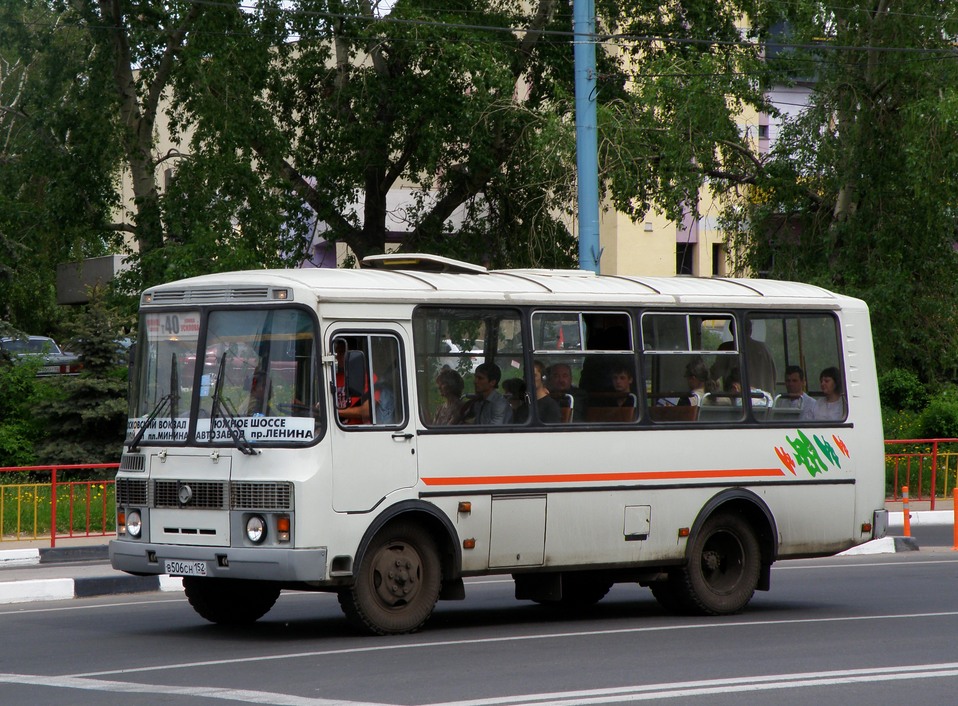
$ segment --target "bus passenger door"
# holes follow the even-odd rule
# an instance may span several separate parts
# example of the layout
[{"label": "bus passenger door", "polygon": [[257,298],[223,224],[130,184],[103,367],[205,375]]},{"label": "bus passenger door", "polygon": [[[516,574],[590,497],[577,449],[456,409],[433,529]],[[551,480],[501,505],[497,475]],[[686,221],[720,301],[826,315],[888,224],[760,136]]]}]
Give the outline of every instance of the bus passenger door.
[{"label": "bus passenger door", "polygon": [[407,394],[408,376],[405,365],[403,338],[401,328],[375,330],[340,329],[332,334],[328,347],[335,357],[331,372],[327,367],[329,383],[328,401],[332,419],[329,425],[333,458],[332,485],[333,509],[338,512],[362,512],[371,510],[387,495],[397,490],[414,486],[418,477],[415,433],[410,418]]}]

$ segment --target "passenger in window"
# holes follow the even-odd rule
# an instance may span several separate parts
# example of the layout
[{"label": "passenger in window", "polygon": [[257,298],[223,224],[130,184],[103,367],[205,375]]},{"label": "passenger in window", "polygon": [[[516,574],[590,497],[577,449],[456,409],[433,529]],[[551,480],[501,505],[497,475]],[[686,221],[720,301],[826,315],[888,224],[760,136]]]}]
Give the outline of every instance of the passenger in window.
[{"label": "passenger in window", "polygon": [[[738,368],[733,368],[726,375],[725,380],[724,391],[728,394],[728,398],[734,406],[742,406],[743,390],[740,373]],[[768,407],[771,403],[771,399],[769,394],[759,388],[751,387],[749,396],[753,407]]]},{"label": "passenger in window", "polygon": [[501,370],[496,364],[487,362],[479,365],[475,370],[474,379],[476,397],[471,410],[475,425],[497,425],[508,424],[512,422],[513,410],[509,403],[497,389],[501,378]]},{"label": "passenger in window", "polygon": [[715,392],[718,387],[711,377],[708,367],[701,358],[697,358],[686,365],[685,374],[690,394],[686,397],[681,397],[677,403],[681,406],[699,406],[706,394]]},{"label": "passenger in window", "polygon": [[[775,363],[771,352],[765,343],[753,338],[753,323],[751,319],[747,319],[745,324],[746,336],[746,343],[744,347],[746,349],[748,372],[751,383],[760,389],[770,393],[775,390]],[[724,378],[733,367],[737,367],[737,359],[733,356],[717,356],[710,372],[712,379],[717,380],[722,379],[724,386]],[[719,351],[735,350],[736,344],[734,339],[723,343],[718,346]]]},{"label": "passenger in window", "polygon": [[774,406],[778,408],[801,409],[800,418],[804,419],[811,418],[812,412],[817,404],[816,400],[805,392],[805,374],[803,369],[796,365],[791,365],[786,368],[785,375],[785,382],[786,392],[776,399]]},{"label": "passenger in window", "polygon": [[248,399],[245,405],[245,416],[273,416],[278,413],[273,407],[271,397],[271,391],[267,392],[269,386],[269,382],[265,372],[261,368],[257,367],[251,377],[249,385],[249,394]]},{"label": "passenger in window", "polygon": [[524,424],[528,418],[529,412],[528,402],[526,400],[526,386],[524,381],[520,378],[511,378],[502,382],[503,392],[513,411],[513,417],[512,421],[517,424]]},{"label": "passenger in window", "polygon": [[556,363],[550,366],[548,373],[548,388],[550,393],[559,404],[560,408],[572,408],[573,419],[580,421],[583,417],[584,403],[581,391],[573,385],[573,378],[571,367],[565,363]]},{"label": "passenger in window", "polygon": [[374,373],[374,392],[375,418],[371,421],[375,424],[391,425],[396,423],[396,411],[395,396],[391,387],[383,382],[379,382],[376,375]]},{"label": "passenger in window", "polygon": [[550,390],[545,386],[546,376],[544,362],[536,360],[534,366],[535,402],[538,416],[540,420],[545,423],[559,423],[561,420],[561,414],[559,404],[550,395]]},{"label": "passenger in window", "polygon": [[435,413],[432,421],[433,425],[445,425],[460,424],[463,406],[462,396],[464,389],[464,382],[462,376],[456,371],[445,365],[437,375],[436,383],[443,401]]},{"label": "passenger in window", "polygon": [[806,419],[817,421],[834,421],[844,419],[845,415],[843,388],[840,373],[837,367],[827,367],[820,373],[820,384],[823,396],[816,404],[811,414]]},{"label": "passenger in window", "polygon": [[634,377],[629,365],[620,362],[614,363],[611,367],[611,385],[613,392],[613,398],[616,406],[625,407],[636,407],[637,398],[633,391]]},{"label": "passenger in window", "polygon": [[556,394],[570,394],[574,388],[571,368],[568,364],[562,363],[557,363],[550,366],[548,373],[548,387],[551,393]]}]

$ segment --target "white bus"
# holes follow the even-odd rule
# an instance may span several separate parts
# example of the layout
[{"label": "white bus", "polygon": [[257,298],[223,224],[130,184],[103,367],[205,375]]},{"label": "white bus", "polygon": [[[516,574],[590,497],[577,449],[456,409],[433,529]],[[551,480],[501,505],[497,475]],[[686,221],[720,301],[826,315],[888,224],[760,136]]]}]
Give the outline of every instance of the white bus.
[{"label": "white bus", "polygon": [[136,575],[181,575],[187,597],[200,616],[218,624],[253,622],[269,611],[282,589],[335,592],[347,617],[361,629],[379,634],[411,632],[424,625],[439,599],[464,599],[464,577],[511,574],[517,598],[570,609],[596,603],[618,582],[643,585],[669,611],[717,615],[741,611],[756,591],[770,589],[770,567],[778,559],[831,555],[885,533],[882,429],[867,307],[863,302],[808,285],[766,280],[599,276],[581,271],[493,270],[429,255],[369,257],[358,270],[309,269],[212,274],[150,288],[142,294],[139,336],[133,364],[128,433],[116,482],[118,537],[109,544],[113,567]]}]

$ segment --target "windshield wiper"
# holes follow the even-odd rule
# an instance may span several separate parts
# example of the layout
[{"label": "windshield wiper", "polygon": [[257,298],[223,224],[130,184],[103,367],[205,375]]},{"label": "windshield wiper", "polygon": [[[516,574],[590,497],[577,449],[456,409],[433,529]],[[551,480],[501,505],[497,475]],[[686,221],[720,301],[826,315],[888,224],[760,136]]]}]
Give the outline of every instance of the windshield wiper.
[{"label": "windshield wiper", "polygon": [[170,392],[159,399],[143,425],[140,428],[129,445],[129,453],[135,452],[136,448],[141,441],[147,429],[151,426],[166,404],[169,403],[171,416],[171,435],[175,439],[175,426],[176,408],[179,397],[178,379],[176,365],[176,355],[174,351],[171,360],[171,369]]},{"label": "windshield wiper", "polygon": [[217,377],[212,396],[212,404],[210,416],[210,443],[212,443],[214,436],[215,421],[218,411],[221,412],[235,447],[245,455],[253,455],[258,453],[247,440],[243,431],[237,420],[237,414],[235,409],[231,409],[228,401],[221,396],[222,385],[225,375],[225,366],[229,351],[224,351],[223,355],[220,360]]},{"label": "windshield wiper", "polygon": [[129,445],[129,452],[132,453],[136,451],[136,448],[141,441],[146,431],[153,423],[166,404],[171,402],[172,394],[167,394],[159,399],[156,405]]}]

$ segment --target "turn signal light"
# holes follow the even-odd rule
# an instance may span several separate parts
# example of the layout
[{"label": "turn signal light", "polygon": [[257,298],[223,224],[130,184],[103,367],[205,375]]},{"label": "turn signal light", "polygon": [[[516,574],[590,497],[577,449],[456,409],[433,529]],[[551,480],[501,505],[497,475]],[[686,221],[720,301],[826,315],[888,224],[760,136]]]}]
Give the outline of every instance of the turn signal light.
[{"label": "turn signal light", "polygon": [[690,534],[690,529],[687,527],[682,527],[684,528],[679,528],[678,532],[678,536],[681,538],[687,538]]},{"label": "turn signal light", "polygon": [[277,541],[286,542],[290,541],[290,518],[287,516],[281,516],[277,518]]},{"label": "turn signal light", "polygon": [[862,524],[861,530],[862,534],[870,534],[872,531],[872,524],[867,522]]},{"label": "turn signal light", "polygon": [[122,535],[126,534],[126,521],[125,512],[119,511],[117,514],[117,531],[118,535]]}]

